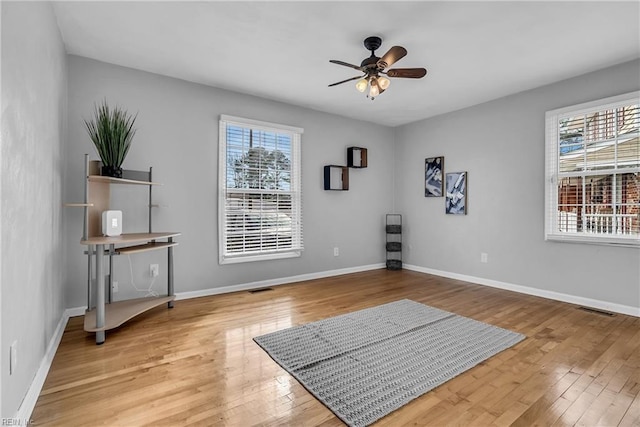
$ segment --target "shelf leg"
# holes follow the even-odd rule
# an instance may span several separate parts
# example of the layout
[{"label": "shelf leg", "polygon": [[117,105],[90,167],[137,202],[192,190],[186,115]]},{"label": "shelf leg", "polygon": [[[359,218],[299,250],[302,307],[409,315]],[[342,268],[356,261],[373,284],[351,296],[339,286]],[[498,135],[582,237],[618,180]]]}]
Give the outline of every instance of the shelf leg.
[{"label": "shelf leg", "polygon": [[[96,245],[96,313],[96,328],[103,328],[105,324],[105,277],[103,273],[104,263],[104,252],[105,248],[103,244]],[[105,343],[105,330],[96,332],[96,344],[99,345]]]},{"label": "shelf leg", "polygon": [[[174,293],[173,272],[173,247],[168,247],[168,269],[167,267],[168,273],[168,295],[173,297]],[[174,307],[173,301],[169,301],[167,304],[169,309]],[[168,238],[168,242],[173,242],[173,238]]]},{"label": "shelf leg", "polygon": [[[152,234],[152,208],[153,204],[152,195],[152,191],[153,185],[149,185],[148,188],[149,192],[148,197],[148,232]],[[149,182],[153,181],[152,167],[150,167],[149,170],[148,178]]]},{"label": "shelf leg", "polygon": [[112,303],[113,293],[112,295],[113,289],[113,256],[115,249],[115,245],[110,243],[109,248],[109,277],[107,285],[108,289],[107,290],[108,297],[107,301],[109,304]]},{"label": "shelf leg", "polygon": [[87,245],[87,257],[88,261],[87,272],[87,310],[91,310],[92,306],[92,261],[93,245]]}]

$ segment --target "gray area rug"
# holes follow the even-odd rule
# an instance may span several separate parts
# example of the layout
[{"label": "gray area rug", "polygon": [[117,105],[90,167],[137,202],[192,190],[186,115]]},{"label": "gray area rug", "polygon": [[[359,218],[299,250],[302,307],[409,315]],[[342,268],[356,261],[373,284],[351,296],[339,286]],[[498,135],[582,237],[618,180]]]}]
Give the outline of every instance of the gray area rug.
[{"label": "gray area rug", "polygon": [[523,335],[405,299],[382,305],[256,337],[254,341],[264,349],[275,361],[292,375],[310,392],[349,426],[366,426],[494,355],[514,345],[525,338]]}]

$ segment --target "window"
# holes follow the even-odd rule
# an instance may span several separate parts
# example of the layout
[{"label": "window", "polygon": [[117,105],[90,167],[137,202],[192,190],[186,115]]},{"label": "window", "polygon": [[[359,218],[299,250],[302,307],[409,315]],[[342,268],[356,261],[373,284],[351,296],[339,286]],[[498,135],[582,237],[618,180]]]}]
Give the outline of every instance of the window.
[{"label": "window", "polygon": [[219,258],[221,264],[293,257],[299,256],[303,248],[301,199],[300,146],[303,129],[222,115],[220,120],[219,157]]},{"label": "window", "polygon": [[640,247],[640,91],[611,98],[546,112],[546,194],[545,239],[552,240],[613,244]]}]

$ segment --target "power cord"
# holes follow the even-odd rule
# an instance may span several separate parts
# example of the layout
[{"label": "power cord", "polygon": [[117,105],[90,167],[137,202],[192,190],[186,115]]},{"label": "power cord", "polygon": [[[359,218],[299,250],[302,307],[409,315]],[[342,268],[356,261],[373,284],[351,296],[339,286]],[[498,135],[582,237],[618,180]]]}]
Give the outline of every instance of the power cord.
[{"label": "power cord", "polygon": [[156,292],[152,290],[152,288],[157,277],[153,277],[148,288],[149,289],[139,289],[136,285],[134,279],[132,265],[131,257],[129,253],[127,256],[129,262],[131,282],[132,287],[138,292],[146,292],[145,297],[151,297],[151,296],[155,297],[159,295]]}]

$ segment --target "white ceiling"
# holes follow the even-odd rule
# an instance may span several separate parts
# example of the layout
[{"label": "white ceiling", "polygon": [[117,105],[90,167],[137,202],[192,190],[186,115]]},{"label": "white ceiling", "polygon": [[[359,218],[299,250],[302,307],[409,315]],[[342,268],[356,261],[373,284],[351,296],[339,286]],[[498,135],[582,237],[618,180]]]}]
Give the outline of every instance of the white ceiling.
[{"label": "white ceiling", "polygon": [[[480,103],[638,58],[640,54],[640,2],[577,1],[567,2],[457,2],[377,2],[301,2],[224,2],[214,1],[186,2],[72,2],[55,2],[54,8],[68,53],[191,81],[390,126],[396,126]],[[329,89],[327,85],[359,74],[356,70],[329,63],[330,58],[358,65],[369,54],[361,42],[370,35],[380,36],[384,42],[376,54],[380,56],[393,45],[405,46],[409,54],[394,67],[426,67],[429,73],[421,80],[393,78],[389,89],[373,101],[356,91],[353,81]]]}]

